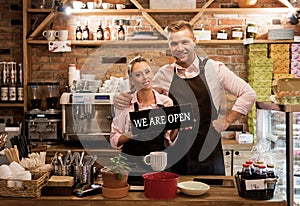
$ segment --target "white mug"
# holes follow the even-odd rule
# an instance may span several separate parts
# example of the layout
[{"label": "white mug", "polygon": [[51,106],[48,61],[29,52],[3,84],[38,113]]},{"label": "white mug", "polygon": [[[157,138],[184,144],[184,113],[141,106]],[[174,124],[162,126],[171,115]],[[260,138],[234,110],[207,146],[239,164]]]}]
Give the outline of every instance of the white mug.
[{"label": "white mug", "polygon": [[86,7],[86,4],[81,1],[73,1],[73,8],[77,10],[82,9]]},{"label": "white mug", "polygon": [[54,41],[57,35],[57,31],[53,30],[47,30],[43,31],[42,35],[49,41]]},{"label": "white mug", "polygon": [[60,41],[64,41],[68,40],[68,30],[58,30],[56,34],[56,36]]},{"label": "white mug", "polygon": [[94,9],[95,7],[95,3],[93,2],[87,2],[87,8],[90,9]]},{"label": "white mug", "polygon": [[123,4],[116,4],[116,9],[121,10],[119,9],[124,9],[126,6]]},{"label": "white mug", "polygon": [[150,154],[145,156],[144,159],[145,164],[150,165],[154,171],[162,171],[166,168],[167,164],[167,153],[165,152],[151,152]]},{"label": "white mug", "polygon": [[115,4],[107,3],[102,3],[102,8],[105,9],[113,9],[114,5]]}]

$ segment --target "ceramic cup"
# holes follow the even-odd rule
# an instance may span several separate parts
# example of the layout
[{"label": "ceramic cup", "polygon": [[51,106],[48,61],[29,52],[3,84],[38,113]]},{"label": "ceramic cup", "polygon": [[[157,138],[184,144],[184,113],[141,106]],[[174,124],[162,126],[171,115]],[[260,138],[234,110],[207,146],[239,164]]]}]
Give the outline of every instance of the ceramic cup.
[{"label": "ceramic cup", "polygon": [[0,178],[3,179],[8,179],[12,178],[13,173],[12,172],[9,166],[4,164],[0,166]]},{"label": "ceramic cup", "polygon": [[94,9],[95,7],[95,3],[93,2],[87,2],[87,8],[90,9]]},{"label": "ceramic cup", "polygon": [[115,4],[107,3],[102,3],[102,8],[105,9],[113,9],[114,5]]},{"label": "ceramic cup", "polygon": [[167,164],[167,153],[165,152],[151,152],[150,154],[145,156],[144,159],[145,164],[150,165],[154,171],[162,171],[166,168]]},{"label": "ceramic cup", "polygon": [[86,7],[86,4],[81,1],[73,1],[73,8],[77,10],[82,9]]},{"label": "ceramic cup", "polygon": [[121,10],[119,9],[124,9],[126,6],[123,4],[116,4],[116,9]]},{"label": "ceramic cup", "polygon": [[58,30],[56,34],[56,36],[60,41],[64,41],[68,40],[68,30]]},{"label": "ceramic cup", "polygon": [[42,35],[49,41],[54,41],[57,35],[57,31],[53,30],[47,30],[43,31]]}]

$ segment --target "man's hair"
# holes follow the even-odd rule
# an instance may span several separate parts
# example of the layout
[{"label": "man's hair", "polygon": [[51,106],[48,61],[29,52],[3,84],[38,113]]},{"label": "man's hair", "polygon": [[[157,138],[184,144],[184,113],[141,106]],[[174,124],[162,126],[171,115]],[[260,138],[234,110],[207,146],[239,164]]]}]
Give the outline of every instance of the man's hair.
[{"label": "man's hair", "polygon": [[127,69],[128,75],[130,76],[132,72],[132,69],[136,63],[141,62],[147,62],[145,63],[150,64],[149,60],[141,56],[136,56],[136,57],[129,61]]},{"label": "man's hair", "polygon": [[182,20],[177,20],[179,21],[175,21],[168,25],[166,28],[167,33],[177,32],[184,29],[188,29],[193,35],[193,27],[189,22]]}]

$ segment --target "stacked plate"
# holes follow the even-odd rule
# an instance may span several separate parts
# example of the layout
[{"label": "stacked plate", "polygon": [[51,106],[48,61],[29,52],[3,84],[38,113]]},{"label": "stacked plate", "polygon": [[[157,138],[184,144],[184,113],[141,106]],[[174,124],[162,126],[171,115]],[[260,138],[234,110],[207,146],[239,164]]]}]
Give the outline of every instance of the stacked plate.
[{"label": "stacked plate", "polygon": [[268,30],[268,39],[271,40],[283,40],[294,39],[294,29],[290,28],[283,28],[281,29],[272,29]]}]

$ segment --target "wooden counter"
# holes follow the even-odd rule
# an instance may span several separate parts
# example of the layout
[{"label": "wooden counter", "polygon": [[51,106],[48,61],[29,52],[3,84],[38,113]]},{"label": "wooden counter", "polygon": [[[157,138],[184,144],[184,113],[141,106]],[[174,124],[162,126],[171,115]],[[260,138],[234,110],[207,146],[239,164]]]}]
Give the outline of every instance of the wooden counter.
[{"label": "wooden counter", "polygon": [[[86,197],[64,196],[44,196],[37,198],[0,198],[0,206],[6,206],[10,205],[21,206],[60,206],[93,206],[97,205],[112,206],[147,206],[151,205],[160,206],[183,206],[187,205],[192,206],[240,206],[286,206],[287,204],[285,200],[279,197],[275,197],[270,200],[250,200],[239,197],[238,192],[236,187],[230,187],[214,186],[205,194],[201,196],[188,196],[179,192],[177,197],[175,199],[167,200],[152,200],[145,197],[143,192],[130,191],[127,197],[119,199],[111,199],[105,198],[100,194]],[[191,180],[195,177],[189,176],[180,176],[179,181]],[[231,176],[223,176],[219,177],[215,176],[214,178],[221,178],[229,181],[235,179]]]}]

